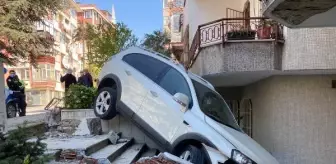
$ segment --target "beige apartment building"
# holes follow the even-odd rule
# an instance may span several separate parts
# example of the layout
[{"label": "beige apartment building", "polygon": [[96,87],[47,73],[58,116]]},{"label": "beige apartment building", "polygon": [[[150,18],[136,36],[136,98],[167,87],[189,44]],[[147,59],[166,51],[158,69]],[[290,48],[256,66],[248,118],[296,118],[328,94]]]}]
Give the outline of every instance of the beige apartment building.
[{"label": "beige apartment building", "polygon": [[185,0],[182,30],[184,47],[184,54],[182,60],[190,70],[210,81],[221,95],[226,99],[243,130],[264,147],[283,164],[299,164],[336,163],[336,141],[335,143],[336,133],[333,128],[336,124],[336,28],[314,28],[290,29],[280,24],[262,16],[263,6],[259,0],[252,0],[248,3],[244,0],[224,0],[220,1],[214,0]]},{"label": "beige apartment building", "polygon": [[172,55],[178,59],[180,58],[180,57],[183,53],[182,33],[182,29],[183,17],[184,0],[163,0],[163,31],[170,37],[171,41],[169,47],[172,51]]},{"label": "beige apartment building", "polygon": [[[41,56],[37,60],[37,67],[34,67],[28,63],[25,62],[19,63],[15,66],[5,66],[8,70],[13,69],[16,71],[20,79],[25,81],[26,85],[26,101],[29,106],[38,106],[45,105],[54,97],[60,98],[64,96],[64,86],[60,81],[60,77],[65,74],[65,70],[69,68],[73,70],[73,74],[78,77],[79,75],[79,71],[83,69],[82,56],[83,58],[82,44],[79,42],[74,42],[73,36],[77,28],[77,12],[81,11],[79,5],[73,0],[67,0],[63,2],[69,7],[55,13],[50,13],[48,17],[45,18],[43,23],[38,21],[36,24],[36,30],[49,32],[53,37],[55,41],[54,47],[51,51],[52,55]],[[6,73],[5,78],[9,75]]]}]

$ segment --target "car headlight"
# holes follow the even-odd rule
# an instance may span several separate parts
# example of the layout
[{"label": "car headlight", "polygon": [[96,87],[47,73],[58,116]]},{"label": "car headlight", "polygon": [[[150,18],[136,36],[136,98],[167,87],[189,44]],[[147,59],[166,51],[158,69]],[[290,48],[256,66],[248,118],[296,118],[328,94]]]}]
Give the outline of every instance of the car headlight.
[{"label": "car headlight", "polygon": [[239,151],[234,149],[235,150],[232,150],[231,156],[232,160],[233,160],[238,164],[257,164],[254,162],[248,157]]}]

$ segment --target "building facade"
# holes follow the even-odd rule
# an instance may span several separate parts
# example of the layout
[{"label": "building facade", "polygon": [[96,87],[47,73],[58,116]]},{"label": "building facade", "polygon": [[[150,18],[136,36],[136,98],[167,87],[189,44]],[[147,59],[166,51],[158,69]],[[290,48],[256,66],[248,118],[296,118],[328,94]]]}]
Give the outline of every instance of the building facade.
[{"label": "building facade", "polygon": [[182,36],[183,36],[182,29],[183,18],[184,0],[164,0],[163,3],[163,31],[170,37],[171,41],[169,46],[172,51],[172,55],[176,58],[179,59],[180,57],[183,53],[183,49]]},{"label": "building facade", "polygon": [[[37,67],[35,67],[26,62],[19,63],[15,66],[5,66],[8,70],[12,69],[16,71],[20,79],[26,83],[26,101],[29,106],[36,106],[45,105],[53,98],[60,98],[64,96],[64,86],[60,81],[60,77],[65,74],[65,70],[69,68],[73,70],[73,74],[78,77],[79,75],[79,71],[83,69],[83,64],[81,58],[83,57],[82,44],[79,42],[75,42],[73,37],[77,27],[77,12],[81,11],[79,7],[74,0],[68,0],[64,2],[70,7],[56,13],[50,13],[48,17],[44,19],[44,22],[36,22],[36,30],[49,32],[54,38],[55,42],[54,48],[51,50],[53,55],[37,57]],[[4,77],[7,78],[8,74]]]},{"label": "building facade", "polygon": [[227,101],[243,130],[264,147],[283,164],[295,164],[336,163],[335,151],[336,147],[334,140],[336,134],[332,129],[336,124],[336,109],[335,105],[336,91],[336,48],[335,44],[336,28],[289,29],[275,21],[262,16],[263,10],[259,0],[217,1],[186,0],[184,10],[183,33],[190,33],[182,38],[186,46],[182,60],[191,71],[210,81]]}]

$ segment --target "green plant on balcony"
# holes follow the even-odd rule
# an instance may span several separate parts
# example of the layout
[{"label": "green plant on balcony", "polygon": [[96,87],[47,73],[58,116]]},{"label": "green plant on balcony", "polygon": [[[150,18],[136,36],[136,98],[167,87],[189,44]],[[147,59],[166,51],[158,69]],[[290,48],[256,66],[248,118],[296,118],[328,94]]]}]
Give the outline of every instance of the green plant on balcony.
[{"label": "green plant on balcony", "polygon": [[227,36],[228,40],[254,40],[255,38],[256,31],[250,29],[242,28],[243,29],[235,30],[234,30],[227,32]]},{"label": "green plant on balcony", "polygon": [[91,108],[94,99],[97,93],[97,91],[95,88],[91,88],[81,85],[71,85],[67,92],[66,93],[64,99],[64,104],[66,109],[87,109]]}]

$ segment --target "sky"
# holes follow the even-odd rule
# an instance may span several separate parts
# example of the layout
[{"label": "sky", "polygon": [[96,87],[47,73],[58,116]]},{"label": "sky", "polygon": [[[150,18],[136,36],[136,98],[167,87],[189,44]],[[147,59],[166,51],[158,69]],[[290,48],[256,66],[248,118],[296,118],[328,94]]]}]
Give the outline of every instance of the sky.
[{"label": "sky", "polygon": [[92,4],[96,4],[98,8],[102,9],[107,10],[111,13],[112,4],[114,4],[115,11],[117,22],[122,22],[126,24],[134,33],[141,41],[143,38],[145,33],[150,33],[156,30],[161,30],[163,25],[162,6],[162,0],[79,0],[80,3]]}]

